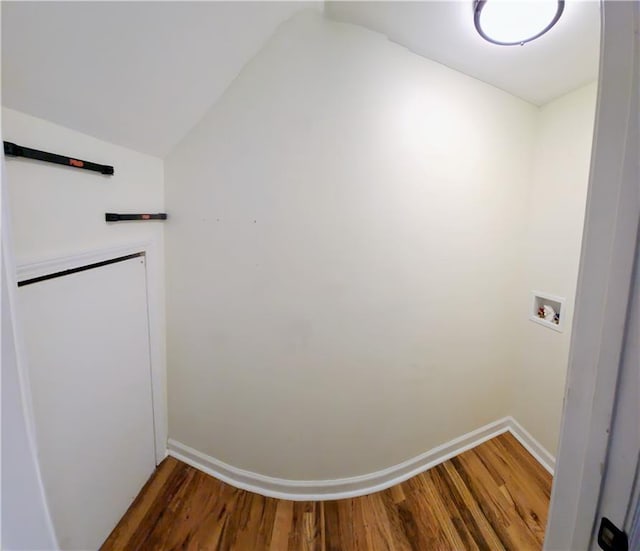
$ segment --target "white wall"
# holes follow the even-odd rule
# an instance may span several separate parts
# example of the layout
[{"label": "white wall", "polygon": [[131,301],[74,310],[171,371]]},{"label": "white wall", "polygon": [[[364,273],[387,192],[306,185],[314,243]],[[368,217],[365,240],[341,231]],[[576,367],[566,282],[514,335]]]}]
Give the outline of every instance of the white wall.
[{"label": "white wall", "polygon": [[511,368],[517,359],[514,299],[520,275],[512,269],[519,262],[536,114],[535,107],[483,83],[415,55],[370,31],[304,14],[287,23],[243,71],[207,115],[166,159],[167,207],[171,214],[167,232],[168,346],[170,437],[239,468],[290,479],[325,479],[357,475],[388,467],[510,413]]},{"label": "white wall", "polygon": [[6,163],[7,176],[13,220],[16,259],[18,265],[53,257],[70,255],[83,251],[113,247],[132,242],[150,240],[163,244],[163,223],[133,223],[105,224],[104,212],[156,212],[164,209],[164,184],[163,163],[160,159],[96,139],[64,127],[3,107],[2,114],[3,139],[22,145],[115,166],[115,174],[112,176],[19,158],[8,157]]},{"label": "white wall", "polygon": [[[2,188],[2,243],[0,276],[2,291],[0,302],[1,310],[1,402],[2,435],[1,490],[0,506],[1,510],[1,525],[0,547],[5,550],[23,550],[56,549],[56,542],[36,457],[36,443],[29,413],[24,406],[29,390],[21,379],[18,368],[14,305],[16,301],[15,287],[12,287],[14,268],[8,221],[9,216],[6,200],[6,190]],[[0,169],[4,177],[4,165]]]},{"label": "white wall", "polygon": [[[536,143],[530,189],[527,201],[526,233],[523,249],[523,282],[518,297],[519,311],[515,322],[520,333],[519,345],[520,355],[514,371],[512,415],[550,452],[555,456],[559,434],[573,316],[573,308],[579,265],[593,134],[596,97],[596,83],[591,83],[542,107],[537,118]],[[564,331],[560,333],[527,320],[530,308],[530,293],[534,290],[566,298]]]},{"label": "white wall", "polygon": [[[80,133],[10,109],[2,108],[2,134],[4,140],[31,147],[115,166],[115,175],[110,177],[87,171],[17,158],[6,158],[6,186],[9,193],[16,264],[21,265],[86,252],[144,242],[150,243],[147,259],[152,362],[154,366],[154,398],[157,412],[163,413],[165,399],[164,294],[164,251],[162,223],[124,223],[108,225],[104,222],[104,212],[147,212],[164,211],[164,176],[162,160],[95,139]],[[166,438],[166,423],[160,415],[156,428],[160,455],[164,457]],[[3,511],[9,505],[5,500],[26,499],[28,488],[20,495],[6,493],[3,485]],[[21,537],[30,538],[33,533],[14,533],[13,546]],[[17,357],[19,367],[25,369],[27,353],[25,358]],[[19,430],[17,417],[11,424],[11,430]],[[24,539],[23,548],[31,548],[31,539]],[[15,379],[15,374],[3,371],[3,384],[5,376]],[[3,399],[3,445],[5,435]]]},{"label": "white wall", "polygon": [[23,549],[27,550],[44,549],[53,549],[55,545],[35,457],[29,439],[18,375],[13,332],[9,310],[7,280],[3,276],[2,285],[2,462],[2,549],[9,550]]}]

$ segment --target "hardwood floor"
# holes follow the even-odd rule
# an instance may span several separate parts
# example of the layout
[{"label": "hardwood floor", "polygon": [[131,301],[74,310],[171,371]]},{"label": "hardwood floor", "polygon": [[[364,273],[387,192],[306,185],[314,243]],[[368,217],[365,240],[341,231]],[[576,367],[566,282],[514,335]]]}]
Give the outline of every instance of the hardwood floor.
[{"label": "hardwood floor", "polygon": [[171,550],[184,549],[253,551],[264,550],[344,550],[512,550],[523,551],[542,547],[551,487],[551,477],[511,434],[506,433],[387,490],[359,498],[320,502],[296,502],[268,498],[237,489],[172,458],[168,458],[162,463],[103,546],[103,550]]}]

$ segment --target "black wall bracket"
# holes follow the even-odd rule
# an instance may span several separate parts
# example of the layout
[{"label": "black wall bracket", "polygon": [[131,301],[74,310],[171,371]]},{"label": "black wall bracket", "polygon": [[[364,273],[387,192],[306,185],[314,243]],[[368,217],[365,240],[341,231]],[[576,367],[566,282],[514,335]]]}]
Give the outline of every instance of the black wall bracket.
[{"label": "black wall bracket", "polygon": [[17,156],[78,168],[98,172],[105,175],[114,175],[114,166],[104,165],[56,154],[21,146],[11,142],[4,141],[4,153],[8,156]]},{"label": "black wall bracket", "polygon": [[150,220],[167,220],[167,213],[145,214],[127,214],[109,213],[105,213],[105,221],[108,222],[131,221],[137,220],[141,220],[145,221]]}]

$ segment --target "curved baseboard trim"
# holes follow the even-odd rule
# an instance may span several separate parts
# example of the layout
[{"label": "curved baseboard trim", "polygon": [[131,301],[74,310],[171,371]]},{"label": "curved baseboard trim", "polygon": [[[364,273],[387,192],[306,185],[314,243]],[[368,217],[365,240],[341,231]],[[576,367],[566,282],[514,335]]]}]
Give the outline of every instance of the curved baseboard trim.
[{"label": "curved baseboard trim", "polygon": [[382,470],[360,476],[329,480],[293,480],[271,477],[237,468],[205,454],[172,439],[168,440],[168,454],[235,487],[265,496],[296,501],[313,501],[341,499],[362,496],[389,488],[431,468],[494,437],[507,431],[511,432],[548,471],[553,473],[554,458],[538,443],[511,417],[505,417],[468,433],[406,461]]}]

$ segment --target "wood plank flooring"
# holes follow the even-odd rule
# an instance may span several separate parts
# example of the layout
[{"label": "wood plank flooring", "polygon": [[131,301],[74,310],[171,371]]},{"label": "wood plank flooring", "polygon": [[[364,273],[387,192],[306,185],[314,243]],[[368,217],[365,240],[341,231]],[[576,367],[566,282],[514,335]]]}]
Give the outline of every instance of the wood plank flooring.
[{"label": "wood plank flooring", "polygon": [[287,551],[310,550],[326,551],[395,550],[510,550],[523,551],[542,548],[551,488],[551,477],[511,434],[506,433],[387,490],[359,498],[320,502],[297,502],[268,498],[237,489],[172,458],[167,458],[159,467],[103,546],[102,550],[175,550],[180,549],[257,551],[264,550]]}]

